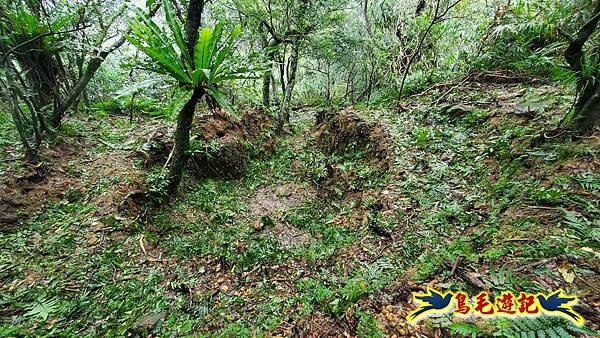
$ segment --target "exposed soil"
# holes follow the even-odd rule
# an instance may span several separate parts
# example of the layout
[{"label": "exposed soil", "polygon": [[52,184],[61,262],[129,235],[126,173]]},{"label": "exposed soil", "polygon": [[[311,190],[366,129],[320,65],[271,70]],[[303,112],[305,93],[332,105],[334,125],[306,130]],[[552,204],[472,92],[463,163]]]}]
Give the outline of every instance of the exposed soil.
[{"label": "exposed soil", "polygon": [[270,216],[274,216],[277,212],[284,211],[288,209],[296,207],[309,198],[313,197],[314,193],[308,190],[299,184],[292,182],[288,182],[280,185],[263,187],[259,188],[249,204],[250,211],[257,217]]},{"label": "exposed soil", "polygon": [[59,201],[68,194],[79,190],[81,185],[78,179],[66,171],[70,168],[69,162],[81,155],[81,148],[75,145],[67,143],[61,143],[50,149],[46,148],[41,150],[41,156],[48,160],[37,164],[23,163],[23,168],[6,172],[0,183],[0,232],[16,228],[21,220],[37,210],[48,201]]},{"label": "exposed soil", "polygon": [[340,153],[348,153],[352,152],[363,151],[370,162],[378,167],[383,171],[389,169],[389,162],[391,153],[389,147],[390,141],[389,134],[385,125],[378,123],[368,122],[355,111],[351,109],[347,109],[337,112],[331,112],[323,111],[318,113],[316,120],[317,124],[316,126],[315,137],[319,146],[323,148],[327,154]]},{"label": "exposed soil", "polygon": [[300,230],[286,223],[285,224],[279,223],[265,232],[267,234],[276,240],[281,248],[287,250],[298,247],[310,245],[313,241],[311,235]]},{"label": "exposed soil", "polygon": [[304,202],[314,198],[314,192],[311,191],[294,182],[290,182],[275,186],[263,187],[259,189],[249,203],[249,210],[255,216],[254,225],[255,230],[260,231],[267,228],[264,232],[268,236],[273,238],[279,245],[283,249],[290,249],[302,246],[310,245],[313,241],[311,235],[285,222],[280,219],[281,213],[298,206]]},{"label": "exposed soil", "polygon": [[265,153],[272,151],[273,143],[269,141],[270,137],[261,138],[260,134],[263,130],[273,127],[267,114],[258,110],[246,111],[240,120],[234,120],[224,112],[209,115],[200,119],[196,119],[192,131],[192,135],[196,135],[203,144],[202,149],[197,149],[192,155],[190,166],[191,172],[199,178],[212,177],[228,180],[241,178],[246,170],[251,147],[258,148],[257,154]]}]

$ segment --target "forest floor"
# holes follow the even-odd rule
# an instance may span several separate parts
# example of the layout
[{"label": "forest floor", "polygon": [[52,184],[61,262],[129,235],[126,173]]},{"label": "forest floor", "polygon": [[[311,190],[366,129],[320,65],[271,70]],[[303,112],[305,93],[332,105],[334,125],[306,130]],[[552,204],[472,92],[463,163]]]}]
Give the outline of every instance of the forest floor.
[{"label": "forest floor", "polygon": [[[551,335],[590,334],[600,328],[600,161],[600,136],[575,137],[551,134],[573,100],[568,90],[545,84],[497,84],[466,82],[439,99],[451,87],[439,87],[413,99],[402,113],[349,108],[335,113],[306,108],[293,112],[292,131],[277,139],[274,151],[251,161],[243,178],[237,180],[195,179],[187,177],[179,194],[157,210],[133,213],[123,200],[144,185],[144,170],[132,154],[164,121],[148,118],[130,125],[126,117],[75,116],[66,121],[59,138],[44,150],[44,164],[29,167],[11,159],[19,153],[10,141],[2,143],[2,163],[0,248],[0,336],[295,336],[330,337],[351,336],[441,337],[460,332],[509,336],[533,330]],[[415,306],[410,293],[428,288],[473,291],[479,290],[544,292],[561,288],[580,299],[578,310],[584,315],[589,332],[563,320],[515,321],[504,319],[458,326],[451,323],[458,319],[442,315],[412,326],[404,318]]]}]

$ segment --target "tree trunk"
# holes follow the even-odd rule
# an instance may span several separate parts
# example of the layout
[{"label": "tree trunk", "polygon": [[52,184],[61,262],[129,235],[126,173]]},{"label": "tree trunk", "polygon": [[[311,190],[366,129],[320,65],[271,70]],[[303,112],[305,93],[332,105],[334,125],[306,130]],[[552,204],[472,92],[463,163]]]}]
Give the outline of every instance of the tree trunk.
[{"label": "tree trunk", "polygon": [[[263,78],[262,89],[262,96],[263,106],[267,109],[271,106],[270,97],[270,91],[272,72],[271,67],[270,67],[265,73]],[[266,36],[266,32],[264,32],[263,25],[261,25],[261,31],[260,29],[261,37],[261,46],[263,50],[269,47],[269,44]],[[272,53],[267,53],[268,61],[272,62]]]},{"label": "tree trunk", "polygon": [[[26,159],[32,161],[37,159],[37,148],[41,140],[39,137],[39,132],[35,124],[35,120],[32,120],[32,126],[34,129],[34,137],[35,147],[31,146],[28,140],[27,134],[19,106],[19,99],[18,86],[9,67],[11,63],[10,58],[5,58],[2,66],[9,71],[6,72],[6,83],[0,80],[0,90],[4,97],[15,126],[18,132],[22,144],[25,149]],[[34,116],[35,112],[31,110],[32,116]]]},{"label": "tree trunk", "polygon": [[373,88],[373,81],[374,77],[375,67],[374,61],[372,61],[369,74],[367,92],[367,96],[366,103],[367,107],[369,106],[371,98],[371,96]]},{"label": "tree trunk", "polygon": [[[352,87],[351,81],[352,83],[353,81],[355,65],[357,64],[353,63],[352,63],[350,71],[349,70],[348,76],[346,82],[346,87],[344,96],[344,100],[347,101],[350,94],[350,91]],[[353,103],[352,101],[351,99],[351,103]]]},{"label": "tree trunk", "polygon": [[285,94],[286,90],[285,71],[285,66],[283,62],[286,60],[283,60],[279,65],[280,81],[281,93],[284,94]]},{"label": "tree trunk", "polygon": [[[205,92],[203,88],[195,88],[190,99],[184,106],[178,114],[177,125],[175,133],[175,143],[172,160],[169,169],[169,175],[167,189],[167,193],[174,193],[181,181],[182,175],[189,158],[188,149],[189,151],[190,131],[197,102],[204,96]],[[194,48],[198,38],[198,32],[201,25],[202,15],[204,4],[204,0],[190,0],[188,8],[188,15],[186,21],[186,29],[187,47],[192,60],[194,57]]]},{"label": "tree trunk", "polygon": [[171,193],[175,191],[181,181],[182,175],[189,158],[188,149],[189,151],[190,130],[192,125],[194,114],[197,102],[206,94],[202,88],[195,88],[191,97],[178,114],[177,125],[175,133],[175,147],[173,153],[172,161],[169,170],[169,183],[166,190]]},{"label": "tree trunk", "polygon": [[330,64],[327,60],[327,64],[326,81],[326,97],[328,104],[331,100],[331,86],[332,88],[331,79],[330,68]]},{"label": "tree trunk", "polygon": [[271,80],[271,76],[268,71],[263,78],[263,86],[262,91],[263,101],[263,105],[267,110],[270,106],[270,92]]},{"label": "tree trunk", "polygon": [[[52,118],[51,124],[55,128],[59,127],[66,111],[74,104],[90,82],[101,65],[109,54],[113,52],[124,44],[126,40],[125,35],[130,33],[130,29],[127,31],[105,51],[101,52],[90,60],[82,76],[70,90],[65,100],[56,103]],[[150,10],[150,17],[154,16],[160,7],[156,6]]]},{"label": "tree trunk", "polygon": [[7,97],[7,101],[12,118],[19,135],[21,142],[25,149],[25,156],[27,160],[32,161],[37,158],[37,149],[32,148],[27,138],[24,125],[21,117],[21,113],[16,103],[17,102],[17,98],[15,93],[11,93],[11,97]]},{"label": "tree trunk", "polygon": [[274,78],[272,68],[271,69],[270,79],[271,87],[271,98],[272,98],[274,102],[273,102],[275,106],[279,106],[279,100],[277,91],[276,82]]},{"label": "tree trunk", "polygon": [[597,72],[591,76],[587,77],[582,74],[584,55],[583,48],[596,29],[597,25],[600,20],[600,0],[597,0],[591,19],[582,26],[577,35],[571,42],[565,52],[565,58],[569,65],[571,70],[575,72],[577,77],[577,83],[578,99],[575,105],[575,109],[576,117],[574,121],[575,127],[580,130],[584,130],[593,126],[600,120],[599,103],[600,88],[598,84],[600,80],[600,73]]},{"label": "tree trunk", "polygon": [[290,58],[290,64],[288,69],[289,73],[287,86],[279,114],[277,130],[281,132],[283,129],[285,123],[289,123],[289,105],[294,88],[299,56],[300,41],[297,37],[292,44],[292,50]]},{"label": "tree trunk", "polygon": [[363,16],[365,23],[365,27],[370,40],[373,41],[373,35],[369,18],[368,11],[368,0],[364,0],[363,5]]},{"label": "tree trunk", "polygon": [[189,53],[193,60],[194,49],[198,39],[198,32],[201,25],[203,9],[204,9],[205,1],[203,0],[190,0],[188,7],[188,10],[186,22],[186,27],[187,47]]},{"label": "tree trunk", "polygon": [[577,103],[578,107],[580,105],[575,123],[576,128],[580,130],[585,130],[596,125],[600,120],[600,85],[597,81],[594,85],[589,85],[593,90],[585,90],[585,95],[580,94],[581,96]]},{"label": "tree trunk", "polygon": [[[92,79],[106,57],[110,52],[102,52],[97,56],[90,60],[83,75],[71,90],[65,100],[59,103],[53,114],[51,123],[54,128],[58,128],[60,125],[65,113],[76,101]],[[123,39],[124,44],[125,39]]]}]

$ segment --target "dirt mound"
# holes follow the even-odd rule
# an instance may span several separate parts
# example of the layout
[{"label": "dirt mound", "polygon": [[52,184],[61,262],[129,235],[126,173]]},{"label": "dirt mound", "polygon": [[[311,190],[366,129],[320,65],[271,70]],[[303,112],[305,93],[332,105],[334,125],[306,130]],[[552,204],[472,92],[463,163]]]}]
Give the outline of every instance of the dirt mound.
[{"label": "dirt mound", "polygon": [[[266,132],[264,137],[260,137],[261,132],[273,126],[268,115],[257,110],[249,110],[243,114],[242,119],[236,120],[224,112],[202,116],[194,120],[191,132],[191,142],[190,146],[192,154],[189,165],[189,172],[195,176],[201,178],[213,177],[223,179],[236,179],[241,177],[247,168],[247,158],[253,155],[259,155],[270,152],[275,145]],[[141,147],[136,150],[136,156],[143,158],[145,168],[165,164],[174,146],[174,126],[164,126],[154,131]]]},{"label": "dirt mound", "polygon": [[251,154],[251,147],[262,148],[256,153],[267,152],[272,149],[266,149],[262,146],[267,144],[267,148],[272,148],[273,143],[259,137],[261,131],[272,126],[268,115],[258,110],[248,110],[240,120],[235,120],[224,113],[213,114],[202,120],[198,119],[194,123],[192,134],[197,136],[196,144],[190,163],[191,171],[195,176],[203,178],[210,177],[225,179],[237,179],[242,177],[247,167],[247,159]]},{"label": "dirt mound", "polygon": [[390,139],[387,129],[384,124],[368,122],[364,119],[355,110],[349,109],[336,112],[319,112],[317,116],[317,124],[316,139],[319,145],[326,153],[331,154],[336,153],[340,154],[359,151],[364,151],[366,159],[381,169],[386,171],[389,167],[390,151],[389,149]]},{"label": "dirt mound", "polygon": [[36,211],[47,201],[58,201],[65,197],[74,198],[81,194],[79,182],[62,168],[69,168],[69,161],[80,155],[78,146],[66,143],[60,143],[52,149],[41,149],[42,156],[49,161],[36,164],[24,163],[24,167],[17,170],[4,173],[4,178],[0,184],[0,232],[17,228],[21,219]]},{"label": "dirt mound", "polygon": [[162,126],[155,130],[141,147],[136,150],[136,154],[141,156],[144,160],[144,167],[147,169],[157,165],[164,164],[166,161],[174,145],[174,139],[172,135],[174,134],[174,128],[169,126]]}]

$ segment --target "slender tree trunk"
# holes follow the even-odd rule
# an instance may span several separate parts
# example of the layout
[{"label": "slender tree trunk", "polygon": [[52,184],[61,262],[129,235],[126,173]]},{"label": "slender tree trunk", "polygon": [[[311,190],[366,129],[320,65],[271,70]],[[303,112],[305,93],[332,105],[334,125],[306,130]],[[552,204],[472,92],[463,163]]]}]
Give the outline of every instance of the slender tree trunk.
[{"label": "slender tree trunk", "polygon": [[433,17],[431,22],[428,26],[424,33],[422,34],[415,50],[411,55],[408,61],[404,70],[401,82],[399,89],[399,93],[398,98],[397,107],[399,111],[402,109],[401,102],[402,97],[407,77],[408,74],[413,63],[420,52],[426,39],[433,27],[435,25],[442,20],[449,11],[460,3],[463,0],[456,0],[452,3],[448,4],[443,12],[441,6],[442,0],[436,0],[436,3]]},{"label": "slender tree trunk", "polygon": [[[32,161],[37,159],[37,148],[41,139],[39,137],[39,132],[35,123],[35,118],[32,122],[32,126],[34,127],[34,137],[35,147],[31,146],[28,140],[19,105],[19,99],[18,86],[9,66],[11,63],[10,58],[6,57],[3,61],[2,67],[9,70],[5,73],[6,79],[6,83],[0,80],[0,89],[8,106],[9,111],[19,135],[22,144],[25,150],[26,159]],[[31,115],[35,116],[34,110]]]},{"label": "slender tree trunk", "polygon": [[[60,125],[66,111],[74,104],[90,82],[108,54],[110,52],[103,52],[90,60],[82,77],[76,83],[63,101],[58,103],[52,117],[51,123],[54,128],[58,128]],[[125,39],[121,39],[124,41],[119,46],[124,43]]]},{"label": "slender tree trunk", "polygon": [[286,91],[285,71],[285,69],[284,60],[283,59],[279,66],[281,93],[284,95]]},{"label": "slender tree trunk", "polygon": [[[175,145],[172,159],[169,169],[169,180],[166,192],[171,193],[175,192],[181,181],[183,171],[188,162],[189,156],[188,152],[189,148],[190,132],[197,102],[204,96],[205,92],[203,88],[195,88],[191,97],[178,114],[177,125],[175,133]],[[188,8],[188,13],[186,27],[187,48],[192,59],[194,58],[194,48],[198,38],[198,32],[201,25],[202,15],[203,9],[205,4],[204,0],[190,0]]]},{"label": "slender tree trunk", "polygon": [[272,77],[270,73],[268,72],[264,75],[263,80],[263,82],[262,86],[263,86],[262,90],[263,102],[263,106],[268,110],[271,105],[270,97],[271,77]]},{"label": "slender tree trunk", "polygon": [[365,27],[370,40],[374,40],[368,13],[368,0],[364,0],[363,5],[363,16],[365,23]]},{"label": "slender tree trunk", "polygon": [[[101,52],[90,60],[82,76],[73,87],[72,87],[67,95],[66,99],[60,102],[56,102],[51,123],[54,128],[59,127],[66,111],[74,104],[92,79],[97,71],[108,55],[122,46],[126,42],[125,35],[131,31],[129,30],[117,40],[105,51]],[[155,15],[159,8],[159,6],[155,6],[150,12],[151,17]]]},{"label": "slender tree trunk", "polygon": [[326,90],[326,98],[328,102],[331,101],[331,81],[330,68],[330,64],[331,63],[327,62],[327,70],[326,77],[327,81]]},{"label": "slender tree trunk", "polygon": [[190,132],[197,102],[205,95],[203,88],[195,88],[191,97],[178,114],[177,125],[175,133],[175,147],[173,151],[173,155],[171,164],[169,168],[169,183],[167,189],[168,192],[174,192],[177,188],[181,181],[182,175],[189,158],[188,152],[189,148]]},{"label": "slender tree trunk", "polygon": [[198,38],[198,31],[201,25],[202,20],[202,16],[205,3],[205,0],[190,0],[188,7],[188,10],[186,22],[186,28],[187,46],[189,54],[193,57],[194,53],[194,48],[197,42]]},{"label": "slender tree trunk", "polygon": [[[571,42],[565,52],[565,58],[569,65],[571,70],[575,72],[577,77],[577,83],[578,99],[575,105],[575,109],[576,117],[574,123],[575,127],[580,130],[585,130],[595,125],[600,119],[600,73],[597,72],[591,76],[586,77],[582,74],[584,57],[583,47],[595,31],[600,18],[600,0],[597,0],[591,19],[582,26],[577,35]],[[600,51],[600,46],[597,47]]]},{"label": "slender tree trunk", "polygon": [[346,87],[344,96],[344,100],[347,100],[349,96],[351,87],[351,82],[353,82],[353,75],[355,67],[355,63],[352,63],[350,71],[349,71],[346,83]]},{"label": "slender tree trunk", "polygon": [[[270,91],[272,72],[271,67],[265,72],[263,79],[262,87],[263,105],[268,110],[271,104],[270,99]],[[261,25],[261,31],[260,29],[261,39],[261,46],[263,50],[269,47],[269,44],[267,39],[266,32],[264,32],[264,27],[265,26]],[[269,63],[272,61],[272,53],[269,52],[267,55]]]},{"label": "slender tree trunk", "polygon": [[289,105],[294,88],[299,56],[300,42],[299,38],[295,38],[292,44],[292,50],[290,58],[290,64],[288,70],[289,72],[288,77],[288,81],[280,111],[279,116],[277,130],[282,131],[285,123],[289,123]]},{"label": "slender tree trunk", "polygon": [[271,70],[270,80],[271,86],[271,96],[273,100],[273,102],[276,107],[279,106],[279,101],[276,84],[273,74],[273,71]]},{"label": "slender tree trunk", "polygon": [[28,141],[27,136],[21,115],[18,106],[18,99],[17,94],[14,89],[4,88],[4,95],[11,115],[14,123],[19,135],[22,144],[25,149],[25,155],[26,159],[31,161],[37,159],[37,149],[33,148]]}]

